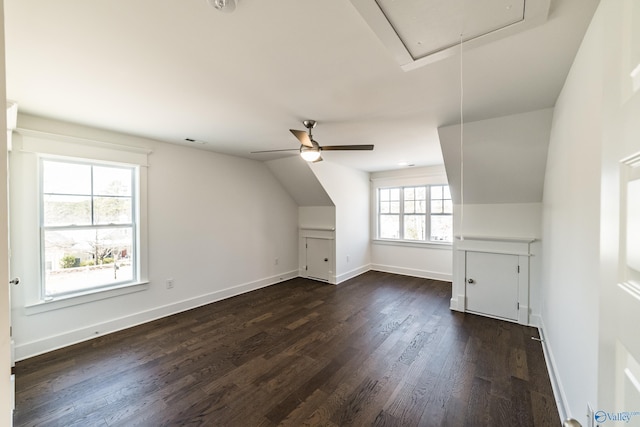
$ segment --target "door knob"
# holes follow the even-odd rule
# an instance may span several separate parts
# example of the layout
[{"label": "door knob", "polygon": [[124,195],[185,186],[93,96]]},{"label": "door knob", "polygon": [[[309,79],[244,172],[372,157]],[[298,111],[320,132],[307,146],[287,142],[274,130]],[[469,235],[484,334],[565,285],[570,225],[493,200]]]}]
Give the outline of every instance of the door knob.
[{"label": "door knob", "polygon": [[21,278],[17,277],[15,278],[9,282],[10,284],[17,285],[20,283],[20,279]]},{"label": "door knob", "polygon": [[470,284],[476,283],[475,282],[475,280],[471,278],[470,278],[466,281]]}]

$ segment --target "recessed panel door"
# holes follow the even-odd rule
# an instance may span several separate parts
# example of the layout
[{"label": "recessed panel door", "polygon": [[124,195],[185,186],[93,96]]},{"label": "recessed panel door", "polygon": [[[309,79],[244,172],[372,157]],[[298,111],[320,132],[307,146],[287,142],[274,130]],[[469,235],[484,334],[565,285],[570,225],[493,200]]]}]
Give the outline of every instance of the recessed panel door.
[{"label": "recessed panel door", "polygon": [[306,238],[306,269],[307,277],[318,279],[325,281],[329,281],[330,276],[332,269],[332,248],[333,240],[317,238]]},{"label": "recessed panel door", "polygon": [[466,310],[469,311],[511,320],[518,320],[518,256],[511,255],[477,252],[467,252],[466,257]]},{"label": "recessed panel door", "polygon": [[[600,362],[609,378],[614,378],[615,385],[610,388],[613,392],[607,396],[594,415],[596,422],[605,425],[605,421],[610,420],[611,414],[640,411],[640,341],[638,337],[638,326],[640,322],[640,161],[640,154],[637,154],[626,161],[621,172],[622,183],[627,189],[621,193],[620,208],[622,221],[618,222],[620,243],[618,250],[619,256],[623,262],[618,264],[617,273],[617,284],[614,277],[608,277],[602,292],[607,295],[600,315],[610,325],[606,342],[615,343],[615,364]],[[629,421],[618,423],[627,426],[640,426],[640,414],[630,417]],[[607,247],[607,258],[615,259],[615,250],[610,243]],[[635,148],[640,150],[640,138]],[[638,21],[640,24],[640,5],[638,11]]]}]

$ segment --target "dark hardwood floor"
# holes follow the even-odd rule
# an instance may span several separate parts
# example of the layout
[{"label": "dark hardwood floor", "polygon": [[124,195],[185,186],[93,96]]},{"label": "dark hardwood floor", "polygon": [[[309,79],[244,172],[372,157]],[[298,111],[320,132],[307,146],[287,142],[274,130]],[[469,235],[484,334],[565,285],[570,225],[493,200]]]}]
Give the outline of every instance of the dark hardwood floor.
[{"label": "dark hardwood floor", "polygon": [[448,310],[452,287],[447,283],[371,271],[336,287],[299,278],[17,363],[15,426],[302,426],[556,426],[560,423],[540,344],[530,338],[539,336],[533,328]]}]

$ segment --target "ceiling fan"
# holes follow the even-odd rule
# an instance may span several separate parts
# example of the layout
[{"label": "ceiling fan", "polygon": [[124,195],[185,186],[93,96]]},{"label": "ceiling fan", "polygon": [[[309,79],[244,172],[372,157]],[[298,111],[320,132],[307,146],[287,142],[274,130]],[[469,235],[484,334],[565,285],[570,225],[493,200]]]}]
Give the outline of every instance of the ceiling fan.
[{"label": "ceiling fan", "polygon": [[321,152],[324,151],[329,151],[364,150],[373,150],[375,145],[342,145],[320,146],[318,142],[313,139],[312,130],[318,123],[314,120],[305,120],[302,124],[307,128],[307,132],[299,130],[290,129],[290,132],[298,139],[301,144],[300,149],[289,149],[273,150],[255,151],[250,153],[280,152],[285,151],[299,151],[302,158],[309,162],[317,162],[322,161]]}]

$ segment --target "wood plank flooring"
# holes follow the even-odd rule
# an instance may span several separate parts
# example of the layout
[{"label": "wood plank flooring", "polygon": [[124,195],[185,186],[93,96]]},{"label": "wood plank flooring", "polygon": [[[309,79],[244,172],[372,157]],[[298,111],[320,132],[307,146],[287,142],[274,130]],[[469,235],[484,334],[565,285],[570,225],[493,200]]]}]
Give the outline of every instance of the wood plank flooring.
[{"label": "wood plank flooring", "polygon": [[337,287],[299,278],[17,363],[15,426],[379,426],[556,426],[560,423],[540,344],[530,338],[539,336],[533,328],[448,310],[451,288],[449,283],[370,271]]}]

